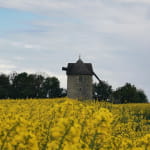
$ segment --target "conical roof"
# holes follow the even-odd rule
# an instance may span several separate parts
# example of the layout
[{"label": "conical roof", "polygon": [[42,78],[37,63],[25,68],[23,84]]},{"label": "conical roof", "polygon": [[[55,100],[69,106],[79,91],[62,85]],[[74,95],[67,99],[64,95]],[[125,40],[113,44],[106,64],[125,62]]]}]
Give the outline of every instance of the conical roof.
[{"label": "conical roof", "polygon": [[93,75],[93,73],[92,64],[90,63],[84,63],[81,59],[80,57],[76,63],[69,63],[67,69],[67,75]]}]

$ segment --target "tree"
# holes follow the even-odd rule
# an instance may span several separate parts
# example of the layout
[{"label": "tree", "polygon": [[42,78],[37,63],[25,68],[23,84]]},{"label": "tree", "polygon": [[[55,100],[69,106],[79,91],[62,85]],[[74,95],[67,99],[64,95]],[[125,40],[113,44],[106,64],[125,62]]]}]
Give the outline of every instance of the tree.
[{"label": "tree", "polygon": [[10,97],[10,88],[9,77],[7,75],[3,74],[1,74],[0,77],[0,99],[6,99]]},{"label": "tree", "polygon": [[95,99],[102,100],[108,100],[110,97],[112,93],[112,86],[110,86],[107,82],[103,81],[102,81],[98,83],[95,83],[93,86],[93,96]]},{"label": "tree", "polygon": [[64,97],[67,95],[67,91],[65,89],[61,88],[60,89],[60,84],[59,80],[55,77],[45,77],[44,75],[40,74],[29,74],[25,72],[19,73],[13,72],[8,76],[4,74],[1,74],[0,77],[0,99],[4,99],[9,98],[17,99],[36,98],[49,98]]},{"label": "tree", "polygon": [[129,84],[131,83],[127,83],[122,87],[118,88],[117,90],[113,92],[113,96],[115,100],[116,103],[137,103],[137,102],[139,103],[148,102],[147,97],[144,92],[145,91],[139,90],[135,87],[136,86]]},{"label": "tree", "polygon": [[60,88],[61,93],[60,96],[61,97],[66,97],[67,95],[67,90],[63,88]]},{"label": "tree", "polygon": [[12,98],[27,98],[28,92],[27,88],[28,90],[28,74],[26,72],[22,72],[24,73],[16,74],[14,77],[12,83]]},{"label": "tree", "polygon": [[12,90],[12,98],[50,98],[61,97],[65,95],[65,90],[61,88],[60,89],[60,84],[59,80],[55,77],[49,77],[45,78],[44,76],[37,74],[28,74],[24,72],[19,74],[14,74],[11,76]]},{"label": "tree", "polygon": [[35,73],[34,78],[34,85],[33,85],[35,89],[35,95],[36,93],[35,97],[38,98],[46,98],[44,97],[43,96],[43,88],[45,87],[43,87],[45,80],[45,78],[41,75],[36,75]]},{"label": "tree", "polygon": [[143,103],[147,103],[148,101],[148,99],[143,90],[137,90],[137,98],[136,102]]},{"label": "tree", "polygon": [[47,77],[45,80],[44,85],[43,83],[43,88],[45,95],[45,97],[52,98],[57,97],[61,97],[62,96],[62,92],[63,92],[61,88],[60,90],[60,85],[59,80],[55,77]]}]

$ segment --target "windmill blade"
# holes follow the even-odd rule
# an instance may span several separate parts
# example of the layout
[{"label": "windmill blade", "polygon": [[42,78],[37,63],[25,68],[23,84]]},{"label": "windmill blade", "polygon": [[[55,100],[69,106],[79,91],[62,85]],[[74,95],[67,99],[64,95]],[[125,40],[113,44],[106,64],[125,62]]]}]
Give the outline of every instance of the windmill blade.
[{"label": "windmill blade", "polygon": [[94,73],[96,72],[93,72],[94,76],[96,77],[99,82],[100,84],[101,82],[101,81],[99,77]]}]

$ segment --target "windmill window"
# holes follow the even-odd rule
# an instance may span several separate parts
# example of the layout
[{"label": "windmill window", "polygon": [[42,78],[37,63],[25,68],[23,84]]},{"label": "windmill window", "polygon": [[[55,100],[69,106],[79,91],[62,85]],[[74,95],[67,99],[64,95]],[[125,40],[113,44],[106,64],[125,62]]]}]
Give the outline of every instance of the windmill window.
[{"label": "windmill window", "polygon": [[83,79],[82,76],[79,76],[79,81],[80,83]]}]

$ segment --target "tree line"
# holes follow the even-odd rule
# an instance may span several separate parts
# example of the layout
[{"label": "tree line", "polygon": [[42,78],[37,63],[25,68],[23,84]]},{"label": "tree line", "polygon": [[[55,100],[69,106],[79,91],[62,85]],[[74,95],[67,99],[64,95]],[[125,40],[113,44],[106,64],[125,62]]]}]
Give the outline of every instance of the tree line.
[{"label": "tree line", "polygon": [[60,84],[59,80],[55,77],[46,77],[40,74],[29,74],[25,72],[21,73],[13,73],[9,75],[4,74],[0,74],[0,99],[9,99],[7,98],[17,99],[36,98],[49,98],[62,97],[66,96],[66,90],[62,88],[60,88]]},{"label": "tree line", "polygon": [[[60,81],[55,77],[45,77],[44,75],[40,74],[29,74],[25,72],[19,74],[15,72],[8,75],[4,74],[0,74],[0,99],[9,99],[7,98],[16,99],[37,98],[49,98],[64,97],[68,94],[67,93],[66,89],[60,88]],[[127,83],[123,86],[118,88],[115,90],[113,90],[111,85],[104,81],[101,81],[101,82],[93,84],[93,98],[100,101],[104,100],[105,101],[109,101],[115,103],[143,103],[148,102],[147,96],[146,95],[143,90],[139,89],[138,89],[133,85],[129,83]]]},{"label": "tree line", "polygon": [[99,83],[95,83],[93,86],[93,97],[97,100],[102,101],[100,100],[109,101],[115,103],[122,103],[120,104],[127,103],[147,103],[148,101],[147,97],[143,90],[139,89],[136,88],[135,85],[130,84],[132,83],[127,83],[123,86],[116,89],[117,90],[112,90],[112,86],[107,83],[108,82],[102,81]]}]

